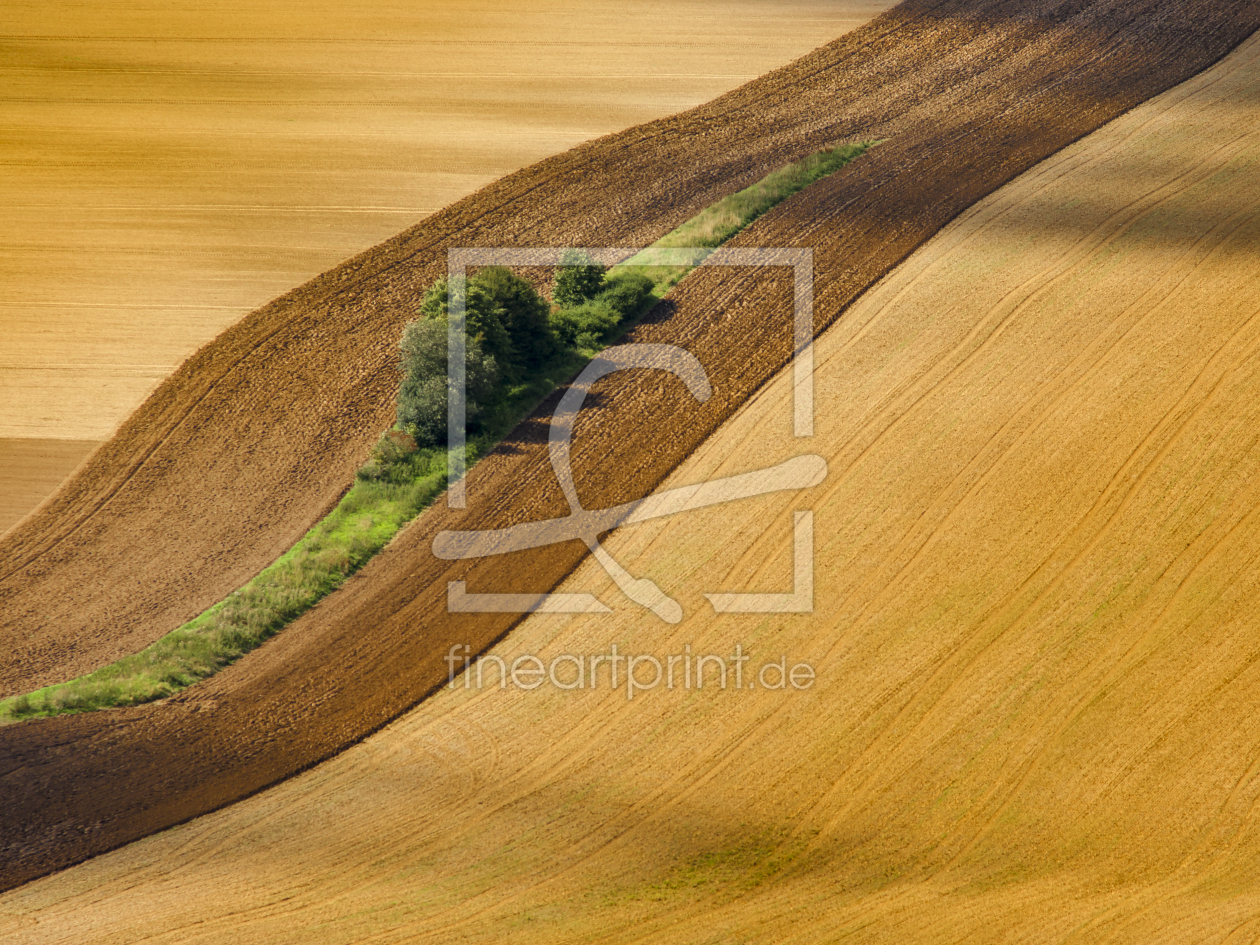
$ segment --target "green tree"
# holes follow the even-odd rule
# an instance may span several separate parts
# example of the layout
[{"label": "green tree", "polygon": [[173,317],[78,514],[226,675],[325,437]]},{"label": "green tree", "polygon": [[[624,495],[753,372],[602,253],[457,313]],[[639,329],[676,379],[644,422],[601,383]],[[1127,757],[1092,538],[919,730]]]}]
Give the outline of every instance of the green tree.
[{"label": "green tree", "polygon": [[[449,392],[448,373],[448,326],[445,319],[424,317],[407,325],[401,343],[403,377],[398,394],[397,415],[399,425],[414,438],[418,448],[446,444]],[[473,424],[493,394],[498,371],[494,358],[484,352],[477,336],[465,335],[466,357],[466,419]]]},{"label": "green tree", "polygon": [[604,287],[606,269],[584,253],[569,251],[562,256],[562,263],[556,273],[552,294],[552,300],[558,307],[567,308],[577,306],[595,297]]},{"label": "green tree", "polygon": [[[477,338],[487,355],[494,358],[502,379],[510,383],[519,382],[529,370],[542,364],[556,352],[556,342],[548,321],[549,305],[529,283],[502,266],[484,268],[466,280],[465,301],[465,327],[471,337]],[[430,319],[446,319],[449,311],[449,288],[447,279],[440,277],[426,293],[421,308],[422,315]]]},{"label": "green tree", "polygon": [[[499,376],[508,381],[519,379],[521,362],[505,322],[506,313],[474,278],[465,280],[464,300],[465,318],[465,329],[470,339],[475,339],[487,356],[494,359]],[[421,312],[425,319],[446,322],[449,314],[449,285],[446,277],[440,277],[427,291],[421,305]]]},{"label": "green tree", "polygon": [[556,352],[556,343],[548,321],[549,306],[528,281],[515,275],[506,267],[494,266],[481,269],[470,281],[470,285],[483,294],[510,338],[516,360],[513,366],[518,372],[537,367],[547,361]]}]

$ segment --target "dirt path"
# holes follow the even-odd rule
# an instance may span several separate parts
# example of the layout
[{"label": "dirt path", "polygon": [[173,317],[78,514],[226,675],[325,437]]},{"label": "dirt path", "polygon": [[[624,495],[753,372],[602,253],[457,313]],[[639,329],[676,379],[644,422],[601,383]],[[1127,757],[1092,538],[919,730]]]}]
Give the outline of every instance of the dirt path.
[{"label": "dirt path", "polygon": [[[1221,65],[1067,149],[971,210],[856,304],[817,344],[816,436],[791,438],[791,377],[780,374],[676,471],[669,486],[734,475],[814,450],[829,459],[829,478],[809,493],[751,500],[621,530],[607,544],[621,564],[679,596],[689,616],[675,628],[625,603],[599,567],[585,561],[561,590],[594,592],[616,609],[612,617],[530,617],[492,655],[626,653],[752,654],[746,673],[781,654],[816,667],[817,684],[804,691],[658,688],[638,694],[597,690],[449,689],[335,759],[255,798],[0,898],[14,941],[270,942],[649,941],[1190,942],[1252,939],[1257,911],[1260,730],[1254,625],[1260,606],[1260,188],[1260,39]],[[813,614],[715,617],[700,592],[789,588],[793,512],[814,512],[816,596]]]},{"label": "dirt path", "polygon": [[[1042,157],[1210,60],[1253,28],[1260,11],[1206,6],[1193,17],[1128,2],[1091,4],[1070,17],[1055,16],[1056,5],[966,4],[963,18],[948,4],[909,5],[788,68],[692,113],[588,145],[501,182],[246,320],[175,375],[65,495],[59,516],[34,523],[8,543],[8,562],[39,551],[38,561],[3,586],[18,669],[7,676],[14,687],[133,646],[161,628],[185,597],[208,596],[239,559],[252,560],[336,492],[387,403],[391,338],[403,318],[395,305],[426,283],[442,245],[507,241],[646,241],[722,193],[829,139],[863,133],[895,136],[867,159],[780,206],[741,237],[743,245],[807,245],[816,253],[819,327],[957,213]],[[540,448],[544,425],[533,422],[471,478],[467,513],[439,510],[408,531],[345,588],[254,655],[167,705],[9,727],[0,732],[4,883],[12,884],[241,798],[336,752],[416,703],[446,676],[442,658],[453,641],[481,649],[510,628],[512,617],[446,614],[446,580],[464,578],[472,589],[545,590],[579,563],[582,549],[565,547],[462,566],[433,560],[428,543],[442,527],[484,527],[554,515],[564,507]],[[634,337],[683,344],[707,366],[717,393],[700,409],[674,387],[645,388],[624,377],[604,384],[602,405],[578,423],[574,467],[588,508],[636,497],[655,486],[787,360],[787,286],[781,276],[697,276]],[[74,613],[79,652],[64,659],[66,635],[52,617]]]}]

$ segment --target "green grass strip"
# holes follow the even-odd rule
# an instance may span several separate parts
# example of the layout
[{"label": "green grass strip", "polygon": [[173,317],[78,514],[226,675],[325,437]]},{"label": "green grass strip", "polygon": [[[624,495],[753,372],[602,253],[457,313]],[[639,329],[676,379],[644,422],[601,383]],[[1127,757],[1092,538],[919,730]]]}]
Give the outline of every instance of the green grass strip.
[{"label": "green grass strip", "polygon": [[[335,509],[302,537],[290,551],[224,600],[143,650],[79,678],[0,701],[0,725],[27,719],[142,704],[165,698],[219,671],[270,638],[332,591],[338,588],[442,493],[446,486],[446,449],[421,450],[377,467],[369,479],[361,474]],[[653,299],[662,297],[694,267],[650,265],[651,247],[718,247],[781,201],[848,164],[878,142],[832,147],[774,172],[753,185],[712,205],[621,266],[639,265],[654,281]],[[511,392],[489,421],[486,432],[469,443],[469,468],[556,387],[578,373],[596,351],[563,351]]]},{"label": "green grass strip", "polygon": [[[837,171],[881,142],[874,141],[835,146],[813,154],[799,161],[772,172],[756,183],[709,206],[649,247],[621,265],[640,267],[657,285],[658,297],[662,297],[694,267],[654,265],[652,250],[658,248],[687,248],[702,247],[716,249],[775,206],[819,180]],[[706,254],[698,254],[698,262]]]},{"label": "green grass strip", "polygon": [[227,598],[143,650],[80,678],[5,700],[0,706],[0,720],[8,721],[143,703],[158,700],[209,676],[256,647],[338,587],[381,548],[446,487],[444,456],[418,458],[415,478],[409,483],[357,481],[335,509],[297,542],[289,552]]}]

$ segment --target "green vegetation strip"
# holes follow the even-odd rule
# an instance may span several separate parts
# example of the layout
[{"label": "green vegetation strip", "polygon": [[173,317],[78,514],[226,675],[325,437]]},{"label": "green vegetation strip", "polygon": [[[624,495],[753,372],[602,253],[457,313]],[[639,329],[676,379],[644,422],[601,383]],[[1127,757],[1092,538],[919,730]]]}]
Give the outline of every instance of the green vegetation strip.
[{"label": "green vegetation strip", "polygon": [[[339,505],[282,557],[221,602],[143,650],[79,678],[0,701],[0,723],[153,702],[208,677],[257,647],[338,587],[439,496],[446,486],[446,448],[440,442],[414,447],[415,439],[401,431],[385,434]],[[686,275],[691,267],[651,266],[650,249],[607,272],[602,291],[551,313],[549,322],[557,340],[552,355],[514,375],[485,408],[479,430],[469,439],[469,466],[494,445],[553,389],[574,376],[613,337],[620,334]],[[781,201],[848,164],[878,142],[832,147],[774,172],[757,183],[710,206],[653,245],[657,247],[718,247]],[[631,268],[651,279],[651,286],[631,274]],[[580,283],[585,266],[570,266]]]}]

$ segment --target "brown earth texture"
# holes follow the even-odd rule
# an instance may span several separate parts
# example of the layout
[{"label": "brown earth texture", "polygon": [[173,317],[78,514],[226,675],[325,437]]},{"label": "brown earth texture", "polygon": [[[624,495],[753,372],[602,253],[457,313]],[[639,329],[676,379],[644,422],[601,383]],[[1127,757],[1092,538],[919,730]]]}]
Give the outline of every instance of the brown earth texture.
[{"label": "brown earth texture", "polygon": [[[409,842],[457,846],[414,859],[340,814],[374,809],[353,793],[293,816],[320,826],[333,859],[367,854],[433,899],[363,916],[351,896],[386,881],[324,865],[349,898],[320,897],[362,924],[352,937],[416,937],[403,919],[423,914],[428,933],[483,938],[545,917],[576,939],[616,927],[627,940],[679,889],[685,901],[667,922],[678,936],[785,939],[795,920],[803,940],[927,915],[923,902],[956,891],[960,920],[942,934],[1001,933],[991,917],[1082,900],[1062,929],[1114,907],[1089,895],[1135,877],[1153,881],[1134,908],[1197,888],[1177,866],[1245,845],[1251,757],[1222,791],[1192,794],[1203,775],[1228,782],[1226,769],[1185,765],[1163,815],[1184,826],[1188,845],[1163,847],[1150,810],[1106,785],[1170,769],[1168,757],[1209,743],[1193,726],[1169,735],[1151,718],[1138,757],[1099,746],[1113,781],[1083,776],[1089,798],[1045,776],[1068,734],[1094,744],[1128,712],[1198,710],[1226,683],[1168,668],[1188,695],[1165,706],[1123,702],[1120,681],[1148,694],[1162,677],[1125,677],[1128,666],[1171,660],[1137,619],[1132,637],[1064,617],[1066,569],[1118,576],[1079,606],[1131,617],[1139,564],[1166,578],[1195,561],[1116,560],[1093,526],[1120,522],[1144,485],[1183,510],[1155,478],[1190,418],[1246,426],[1209,405],[1248,348],[1247,320],[1182,320],[1135,337],[1146,296],[1121,283],[1110,321],[1058,304],[1035,318],[1026,303],[1077,263],[1114,273],[1126,213],[1157,231],[1152,244],[1175,257],[1184,222],[1140,186],[1113,206],[1095,181],[1068,195],[1095,216],[1061,213],[1061,256],[1022,262],[1029,272],[1004,290],[979,260],[959,260],[965,278],[906,311],[851,303],[959,213],[1078,138],[1216,62],[1260,23],[1254,5],[1149,3],[908,3],[816,53],[693,112],[601,140],[507,178],[256,313],[184,365],[57,498],[5,543],[6,685],[9,692],[74,674],[144,644],[226,591],[272,558],[336,497],[390,410],[392,348],[403,320],[451,245],[646,243],[712,200],[833,139],[889,138],[862,161],[780,206],[740,237],[740,245],[810,246],[816,261],[815,328],[838,325],[820,344],[818,448],[833,464],[825,494],[842,506],[819,531],[818,627],[806,619],[733,625],[705,619],[676,631],[756,640],[770,632],[820,663],[833,651],[851,659],[807,701],[707,701],[675,721],[665,699],[595,712],[604,693],[536,701],[441,695],[398,728],[462,712],[479,736],[440,765],[426,754],[400,790],[433,790],[468,825],[464,834],[435,820],[399,827]],[[548,591],[583,560],[582,545],[455,565],[434,559],[429,544],[440,529],[496,527],[565,511],[544,455],[546,405],[470,477],[468,511],[434,508],[338,593],[258,652],[165,705],[15,725],[0,731],[4,882],[8,887],[242,798],[337,753],[442,685],[452,642],[481,651],[508,632],[515,616],[446,614],[446,582],[463,579],[473,591]],[[587,508],[639,497],[657,486],[789,360],[790,287],[780,274],[697,272],[632,337],[682,344],[705,364],[716,394],[700,408],[675,385],[626,375],[604,381],[575,431],[574,471]],[[783,543],[760,527],[786,521],[788,508],[766,504],[747,540],[718,545],[692,519],[660,542],[659,584],[717,557],[702,585],[727,590],[781,588]],[[231,847],[214,869],[247,863],[249,838],[216,825],[239,810],[280,844],[287,793],[350,770],[339,760],[242,806],[92,864],[103,870],[159,843],[207,844],[169,867],[172,875]],[[1162,164],[1141,151],[1171,197],[1245,151],[1252,113],[1207,158],[1171,148]],[[774,455],[727,428],[692,460],[706,474],[734,450],[736,469]],[[1125,372],[1090,371],[1124,338],[1144,357],[1131,371],[1173,380],[1124,387]],[[1012,230],[997,260],[1009,261],[1044,237],[1046,222],[1030,210]],[[257,936],[280,937],[297,929],[283,890],[253,913],[275,921]],[[1188,245],[1209,250],[1248,223],[1233,208]],[[579,642],[603,641],[599,623],[529,620],[523,635],[575,628]],[[1045,608],[1056,638],[1005,619],[1016,604]],[[17,900],[51,887],[37,884],[5,900],[14,932],[35,921]],[[1216,116],[1255,102],[1253,85],[1202,106]],[[1065,831],[1035,817],[1054,803],[1079,813]],[[1196,832],[1185,798],[1226,811]],[[1012,484],[998,503],[980,501],[997,470]],[[237,890],[271,868],[256,860],[226,888]],[[1099,726],[1070,732],[1073,718],[1099,704]],[[1100,171],[1133,188],[1141,176],[1121,165]],[[1072,390],[1079,376],[1099,385],[1111,402]],[[1146,842],[1161,852],[1134,865],[1124,852]],[[1201,193],[1189,194],[1187,217],[1207,220]],[[1221,517],[1236,492],[1207,489]],[[1142,520],[1115,548],[1142,546]],[[1061,407],[1067,418],[1031,433],[1045,414]],[[984,224],[982,204],[954,235]],[[81,869],[49,882],[95,882]],[[978,284],[997,296],[961,304]],[[657,867],[616,874],[638,856]],[[1204,880],[1222,902],[1238,890]],[[1090,283],[1075,298],[1112,298]],[[736,900],[727,914],[704,896]]]}]

